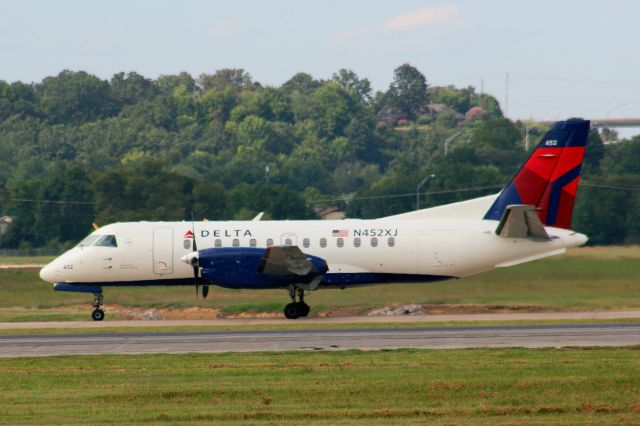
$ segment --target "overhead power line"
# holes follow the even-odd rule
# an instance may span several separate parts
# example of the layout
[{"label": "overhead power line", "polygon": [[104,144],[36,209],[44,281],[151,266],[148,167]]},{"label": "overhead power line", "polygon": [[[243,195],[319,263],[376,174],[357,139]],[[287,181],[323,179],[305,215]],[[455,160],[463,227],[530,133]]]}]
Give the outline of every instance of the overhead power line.
[{"label": "overhead power line", "polygon": [[636,191],[640,192],[640,187],[627,186],[619,185],[611,185],[597,184],[593,184],[585,182],[584,181],[581,185],[589,187],[599,188],[606,189],[622,190],[631,191]]},{"label": "overhead power line", "polygon": [[15,202],[24,202],[39,203],[62,204],[69,204],[90,205],[95,205],[95,202],[75,201],[59,200],[37,199],[15,198],[11,198],[8,200]]},{"label": "overhead power line", "polygon": [[[310,203],[314,204],[326,202],[347,201],[375,199],[383,199],[409,197],[415,197],[415,192],[411,193],[395,194],[357,197],[340,197],[323,199],[310,201]],[[435,191],[421,192],[420,195],[433,195],[463,192],[468,192],[492,189],[500,189],[504,187],[504,183],[499,185],[494,185],[477,187],[463,188]],[[613,185],[593,184],[584,181],[579,185],[589,187],[607,189],[632,191],[636,191],[640,192],[640,187]]]},{"label": "overhead power line", "polygon": [[[370,199],[384,199],[391,198],[416,197],[416,192],[409,193],[388,195],[367,196],[357,197],[341,197],[309,201],[314,204],[324,202],[347,201]],[[466,192],[490,189],[498,189],[503,187],[505,185],[492,185],[490,186],[474,187],[435,191],[421,192],[420,195],[434,195],[451,193],[462,192]]]}]

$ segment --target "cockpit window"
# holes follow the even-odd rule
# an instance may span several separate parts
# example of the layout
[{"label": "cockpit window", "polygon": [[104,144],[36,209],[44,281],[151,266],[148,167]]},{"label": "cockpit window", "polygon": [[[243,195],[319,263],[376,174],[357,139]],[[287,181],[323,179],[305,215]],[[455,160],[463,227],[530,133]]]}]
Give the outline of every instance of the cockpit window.
[{"label": "cockpit window", "polygon": [[78,244],[78,247],[88,247],[92,245],[97,239],[101,237],[101,235],[89,235]]},{"label": "cockpit window", "polygon": [[95,244],[95,246],[106,247],[117,247],[117,241],[115,235],[103,235]]}]

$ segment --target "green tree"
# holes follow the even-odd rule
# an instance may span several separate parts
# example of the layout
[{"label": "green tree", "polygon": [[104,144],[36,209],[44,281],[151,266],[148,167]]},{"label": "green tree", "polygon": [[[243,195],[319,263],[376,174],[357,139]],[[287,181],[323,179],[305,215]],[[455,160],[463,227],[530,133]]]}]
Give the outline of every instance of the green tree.
[{"label": "green tree", "polygon": [[470,144],[476,150],[477,156],[481,163],[495,165],[500,169],[502,173],[509,175],[514,172],[516,168],[524,159],[526,154],[522,146],[522,137],[520,132],[512,122],[505,118],[500,118],[489,120],[478,123],[472,130]]},{"label": "green tree", "polygon": [[589,182],[597,186],[580,186],[577,196],[573,220],[573,228],[589,236],[589,245],[623,244],[635,241],[637,235],[634,228],[629,229],[629,227],[639,215],[632,209],[638,205],[634,195],[627,190],[614,189],[618,187],[635,187],[640,179],[640,175],[619,175],[599,178],[591,177]]},{"label": "green tree", "polygon": [[197,217],[219,218],[225,202],[224,190],[220,184],[213,184],[209,187],[217,197],[207,193],[206,185],[190,178],[167,171],[162,163],[154,159],[143,159],[142,161],[110,169],[104,172],[95,174],[92,183],[95,193],[97,215],[96,220],[102,223],[133,220],[190,220]]},{"label": "green tree", "polygon": [[120,72],[112,77],[110,82],[111,90],[110,88],[111,96],[120,109],[124,106],[134,104],[151,99],[159,94],[159,88],[155,86],[151,80],[146,78],[135,72],[130,72],[127,74]]},{"label": "green tree", "polygon": [[314,122],[318,133],[322,138],[333,139],[339,136],[343,136],[346,128],[349,124],[354,115],[358,112],[357,105],[352,96],[336,83],[331,82],[324,84],[310,96],[311,113],[309,118]]},{"label": "green tree", "polygon": [[394,70],[394,78],[386,94],[386,104],[397,109],[409,119],[414,120],[425,111],[429,102],[427,81],[424,75],[416,68],[408,64],[404,64]]},{"label": "green tree", "polygon": [[584,158],[584,174],[597,173],[600,167],[600,163],[604,157],[604,144],[597,130],[592,128],[589,133],[587,145]]},{"label": "green tree", "polygon": [[198,83],[203,90],[215,89],[222,90],[228,87],[232,87],[239,91],[255,89],[254,88],[258,85],[253,82],[250,74],[242,69],[233,69],[225,68],[216,71],[214,74],[201,74],[198,79]]},{"label": "green tree", "polygon": [[17,82],[10,84],[4,81],[0,80],[0,122],[5,120],[14,115],[33,116],[37,117],[41,115],[38,109],[37,101],[37,97],[34,85]]},{"label": "green tree", "polygon": [[110,88],[109,83],[83,71],[75,72],[66,70],[54,77],[46,77],[37,89],[41,109],[52,123],[64,123],[77,124],[92,121],[112,115],[115,111],[115,105],[110,96]]},{"label": "green tree", "polygon": [[89,178],[82,167],[75,162],[49,163],[45,166],[39,159],[23,163],[8,188],[9,194],[10,212],[15,219],[8,234],[2,240],[1,245],[9,247],[41,247],[46,245],[59,248],[66,243],[77,241],[89,232],[94,215],[93,204],[93,194],[91,190]]},{"label": "green tree", "polygon": [[231,112],[230,119],[234,121],[240,121],[250,115],[258,116],[264,119],[272,121],[293,122],[294,118],[290,99],[283,91],[269,87],[257,90],[249,92],[245,92],[241,94],[239,103]]},{"label": "green tree", "polygon": [[290,79],[281,86],[282,90],[286,92],[291,93],[296,91],[302,94],[306,95],[310,94],[314,91],[321,86],[322,82],[314,79],[311,75],[303,72],[301,72],[296,74]]},{"label": "green tree", "polygon": [[261,182],[253,184],[241,184],[231,190],[229,194],[229,207],[233,215],[240,212],[244,209],[244,216],[249,210],[252,216],[262,211],[270,215],[274,220],[295,219],[308,219],[314,216],[307,206],[303,197],[297,192],[292,190],[286,186]]},{"label": "green tree", "polygon": [[163,95],[171,96],[179,86],[183,86],[186,92],[196,93],[197,89],[197,85],[196,82],[190,74],[184,71],[176,75],[163,75],[153,82],[158,88]]},{"label": "green tree", "polygon": [[345,90],[351,93],[362,103],[367,103],[371,101],[372,95],[372,88],[369,80],[365,78],[363,79],[359,78],[356,73],[351,70],[341,69],[338,72],[333,74],[332,79],[334,81],[341,85]]}]

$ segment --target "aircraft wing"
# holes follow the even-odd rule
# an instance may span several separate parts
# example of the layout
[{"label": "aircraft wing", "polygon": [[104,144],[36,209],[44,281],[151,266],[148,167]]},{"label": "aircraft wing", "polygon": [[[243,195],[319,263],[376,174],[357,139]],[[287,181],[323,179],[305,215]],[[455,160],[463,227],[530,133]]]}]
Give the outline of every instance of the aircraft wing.
[{"label": "aircraft wing", "polygon": [[498,236],[505,238],[528,238],[536,240],[550,240],[551,238],[547,233],[533,205],[509,205],[506,209],[495,231]]},{"label": "aircraft wing", "polygon": [[316,275],[321,273],[306,255],[296,246],[273,246],[267,248],[258,267],[258,272],[265,275],[276,276],[287,276],[294,275],[301,276]]}]

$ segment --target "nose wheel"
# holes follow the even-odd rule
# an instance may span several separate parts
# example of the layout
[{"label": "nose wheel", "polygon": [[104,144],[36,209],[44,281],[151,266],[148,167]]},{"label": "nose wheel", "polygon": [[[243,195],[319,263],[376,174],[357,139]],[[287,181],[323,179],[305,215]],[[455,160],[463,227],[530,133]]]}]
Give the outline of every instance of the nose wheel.
[{"label": "nose wheel", "polygon": [[310,312],[310,306],[304,302],[304,290],[291,286],[289,289],[289,294],[292,302],[285,306],[283,311],[286,318],[289,319],[296,319],[300,317],[306,317]]},{"label": "nose wheel", "polygon": [[91,315],[93,320],[96,321],[101,321],[103,320],[105,316],[105,312],[100,308],[103,304],[103,295],[100,293],[95,293],[94,295],[95,297],[93,305],[94,309]]}]

